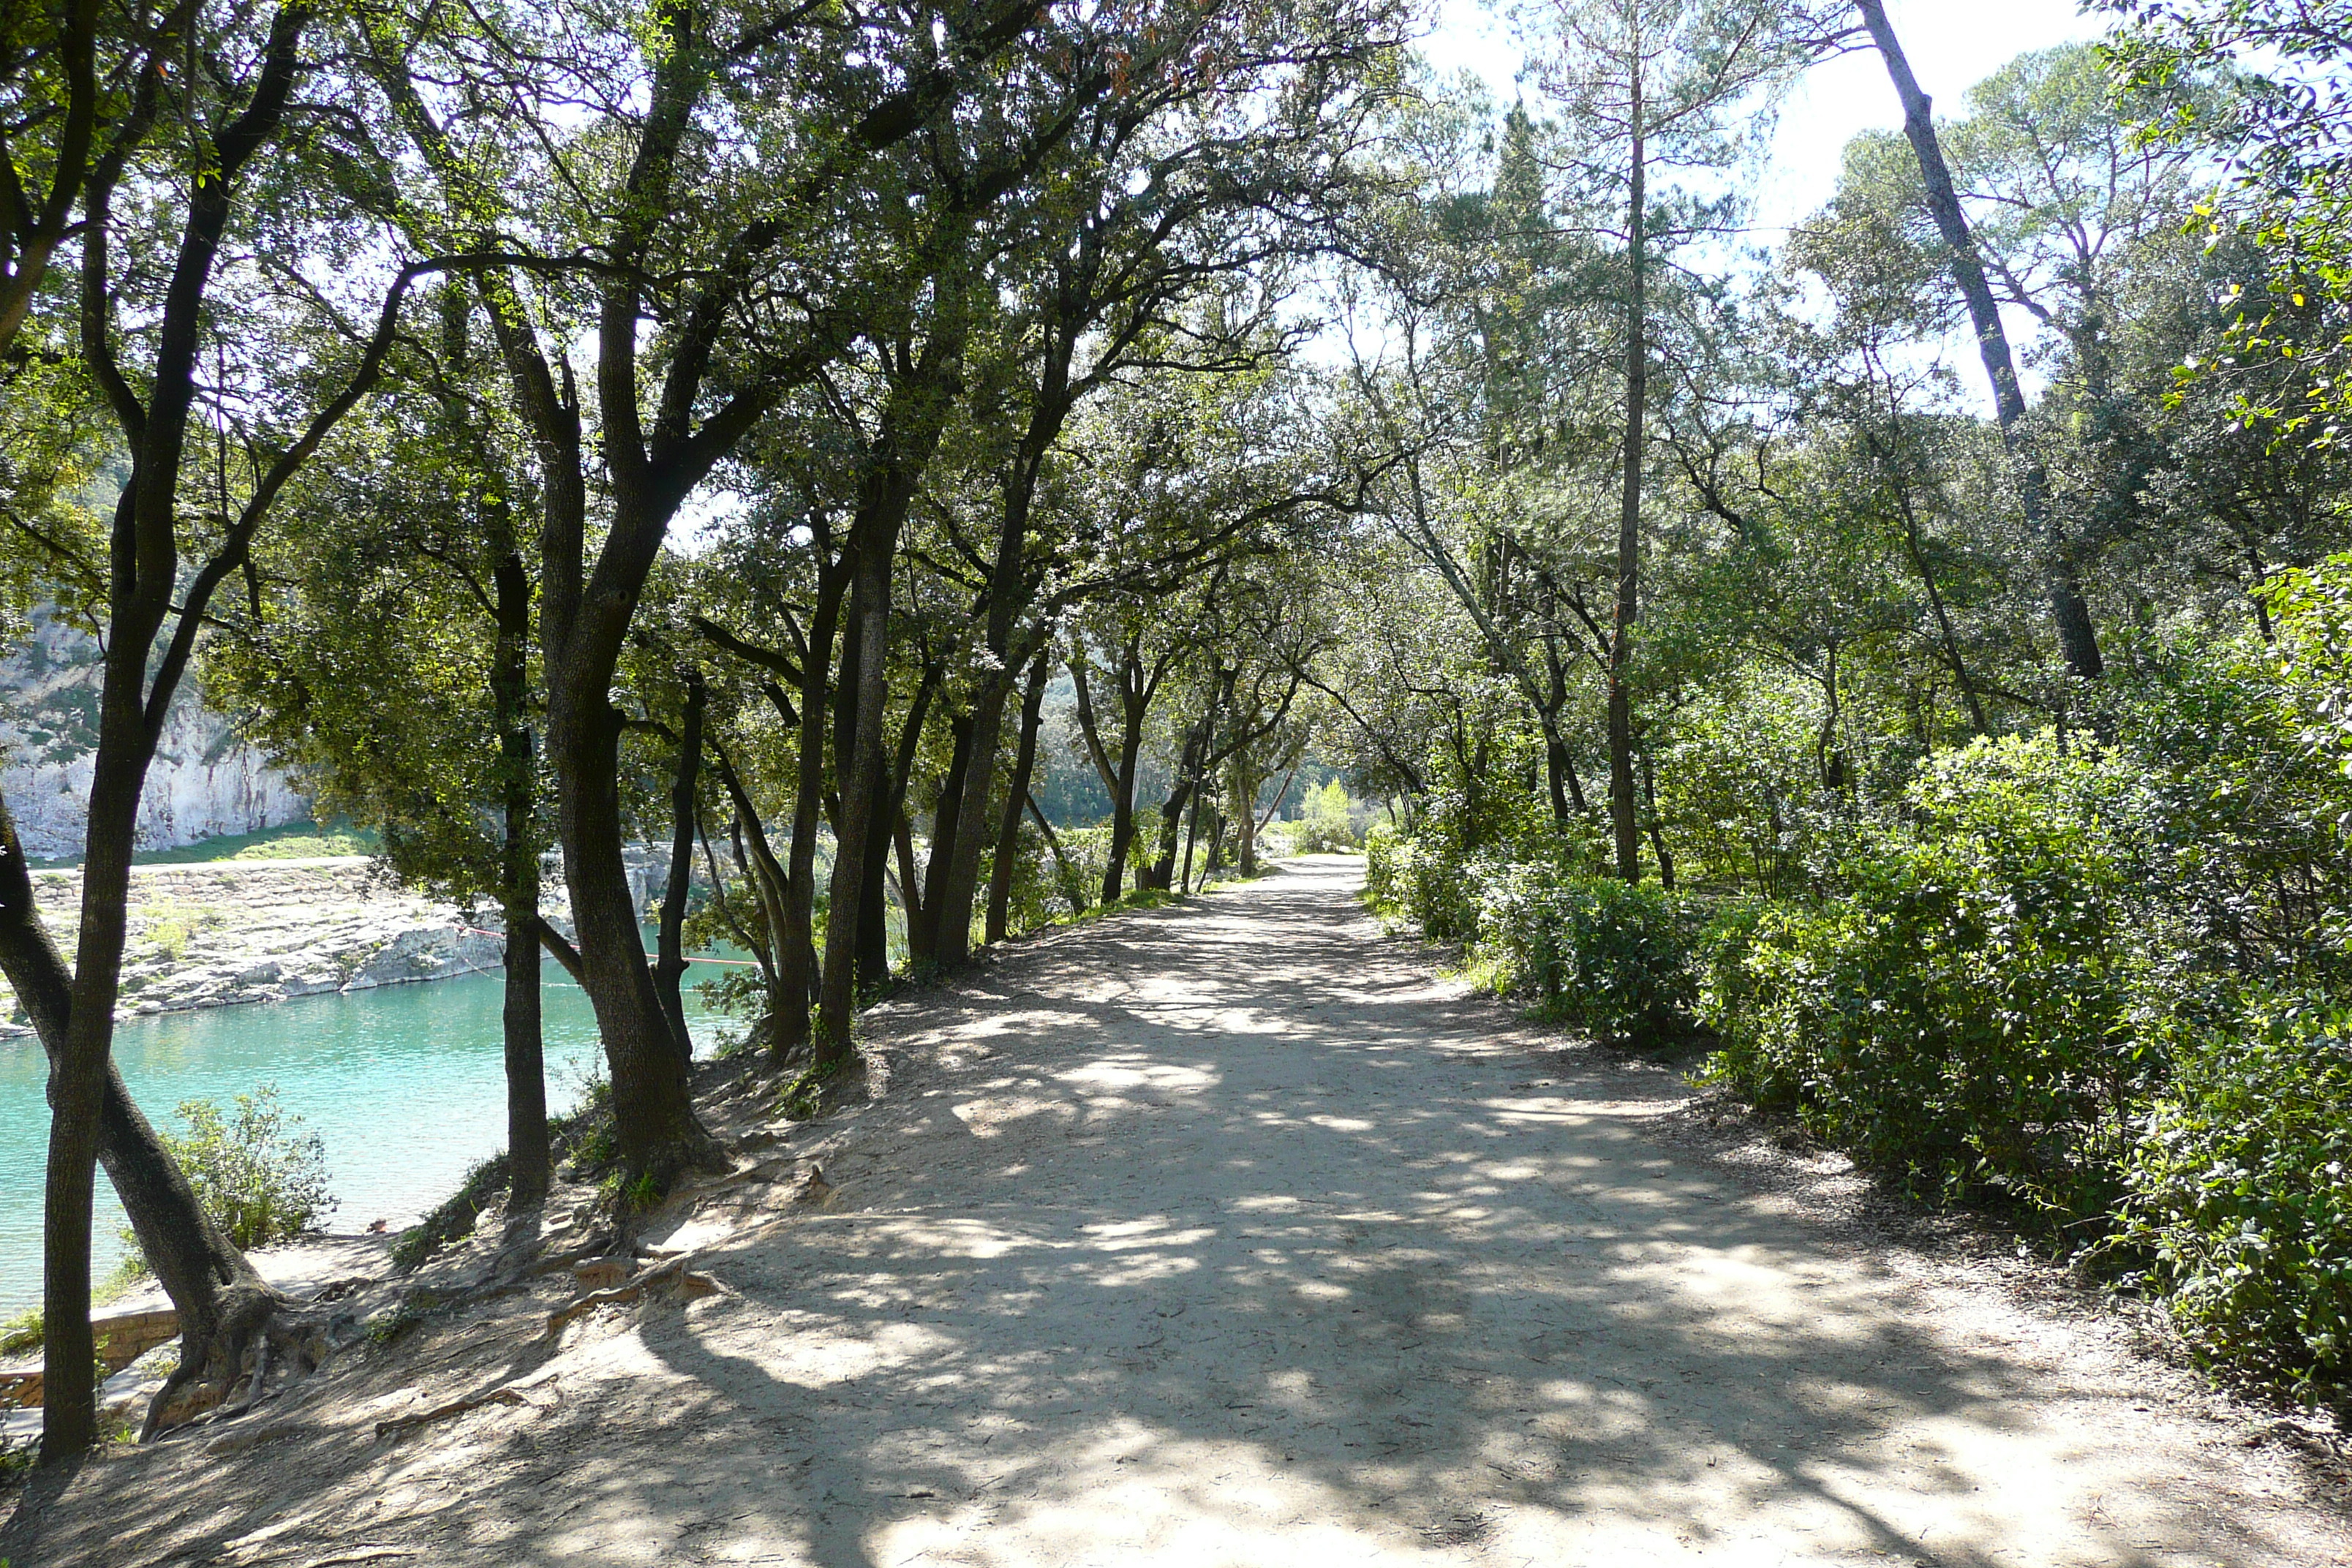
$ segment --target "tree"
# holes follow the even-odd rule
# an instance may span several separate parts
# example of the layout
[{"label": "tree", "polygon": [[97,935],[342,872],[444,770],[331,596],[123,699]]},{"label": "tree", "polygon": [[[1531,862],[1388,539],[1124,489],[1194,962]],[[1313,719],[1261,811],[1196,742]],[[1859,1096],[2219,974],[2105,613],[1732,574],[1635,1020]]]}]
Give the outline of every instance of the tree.
[{"label": "tree", "polygon": [[[81,924],[50,1089],[53,1114],[45,1205],[45,1458],[55,1460],[85,1448],[96,1436],[88,1278],[93,1174],[109,1093],[110,1041],[127,924],[128,879],[142,782],[215,592],[240,571],[281,492],[382,374],[404,296],[417,269],[353,268],[340,303],[295,273],[269,243],[334,243],[353,216],[329,200],[324,228],[304,235],[258,230],[257,199],[285,170],[285,132],[300,87],[333,95],[341,85],[311,77],[304,54],[313,14],[296,5],[259,17],[196,16],[185,23],[184,47],[207,62],[199,71],[142,76],[138,99],[89,165],[80,188],[79,354],[118,429],[128,473],[113,511],[105,562],[76,561],[73,570],[104,587],[104,667],[84,858]],[[251,1274],[205,1238],[202,1264],[184,1273],[186,1354],[154,1406],[158,1413],[192,1383],[234,1384],[247,1343],[266,1327],[276,1301]],[[288,319],[298,323],[312,374],[281,382],[249,375]],[[222,456],[209,477],[186,460],[193,428],[209,424]],[[250,395],[241,396],[226,368],[232,342]],[[38,942],[16,956],[31,967],[48,968]],[[244,459],[233,478],[225,453],[233,436]],[[138,201],[117,205],[124,182],[136,182]],[[250,257],[223,248],[261,242]],[[211,349],[210,384],[198,368]],[[361,310],[355,325],[336,305]]]},{"label": "tree", "polygon": [[2042,553],[2052,616],[2070,673],[2081,679],[2096,679],[2105,669],[2095,628],[2064,542],[2053,534],[2045,503],[2046,471],[2029,450],[2024,425],[2027,410],[2010,342],[1939,140],[1929,99],[1918,86],[1880,0],[1854,0],[1867,30],[1885,61],[1905,111],[1905,133],[1917,160],[1928,207],[1948,252],[1950,272],[1965,300],[1994,399],[1998,423],[2021,471],[2021,500],[2029,532]]},{"label": "tree", "polygon": [[503,1038],[508,1089],[509,1205],[518,1212],[540,1201],[551,1181],[541,1025],[541,947],[573,955],[540,914],[540,863],[548,840],[535,733],[529,489],[512,431],[498,425],[471,287],[457,279],[443,286],[438,352],[412,348],[397,368],[403,387],[341,431],[329,458],[288,497],[289,525],[256,556],[267,585],[207,656],[208,693],[241,712],[240,726],[302,775],[316,806],[378,830],[389,867],[404,879],[470,909],[485,900],[496,904],[505,938]]},{"label": "tree", "polygon": [[1604,211],[1612,194],[1624,218],[1613,230],[1621,244],[1624,363],[1622,416],[1622,479],[1616,552],[1616,584],[1607,645],[1610,805],[1618,874],[1629,882],[1640,879],[1640,832],[1634,778],[1631,669],[1640,596],[1643,488],[1647,467],[1653,249],[1718,223],[1702,209],[1680,217],[1667,216],[1650,187],[1654,167],[1724,167],[1736,158],[1757,121],[1734,114],[1753,94],[1769,91],[1801,60],[1804,20],[1781,0],[1575,0],[1542,13],[1556,36],[1539,78],[1566,114],[1576,140],[1563,153],[1581,199]]}]

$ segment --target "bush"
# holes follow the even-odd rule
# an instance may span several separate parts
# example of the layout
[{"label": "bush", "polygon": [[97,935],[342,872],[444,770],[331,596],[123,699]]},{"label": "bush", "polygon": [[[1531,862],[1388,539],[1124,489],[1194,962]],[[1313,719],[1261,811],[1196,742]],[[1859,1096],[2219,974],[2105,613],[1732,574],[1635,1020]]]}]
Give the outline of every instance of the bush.
[{"label": "bush", "polygon": [[1533,991],[1543,1015],[1619,1042],[1674,1036],[1686,1027],[1696,993],[1690,966],[1695,925],[1687,904],[1658,888],[1576,874],[1542,862],[1514,864],[1484,863],[1475,868],[1478,902],[1469,945],[1474,960],[1490,969],[1490,983],[1501,993]]},{"label": "bush", "polygon": [[1351,804],[1344,787],[1335,778],[1318,789],[1306,791],[1301,801],[1301,814],[1297,819],[1276,825],[1285,840],[1285,854],[1302,855],[1353,851],[1362,847],[1364,839],[1354,821]]},{"label": "bush", "polygon": [[1546,858],[1517,859],[1498,848],[1464,855],[1434,837],[1405,837],[1379,826],[1367,837],[1369,900],[1389,919],[1412,921],[1433,940],[1460,942],[1486,984],[1500,994],[1530,994],[1544,1016],[1621,1042],[1677,1034],[1687,1026],[1696,993],[1691,966],[1696,926],[1693,905],[1659,889],[1583,874],[1579,858],[1560,846],[1538,843],[1521,847]]},{"label": "bush", "polygon": [[316,1227],[334,1207],[321,1141],[298,1131],[304,1119],[281,1109],[275,1087],[265,1086],[249,1095],[236,1095],[230,1116],[211,1101],[191,1100],[180,1104],[176,1113],[188,1129],[184,1134],[163,1133],[163,1141],[186,1173],[200,1202],[231,1241],[242,1249],[266,1246]]},{"label": "bush", "polygon": [[2293,1388],[2307,1400],[2352,1375],[2352,1012],[2312,998],[2267,1002],[2224,1024],[2184,1026],[2173,1042],[2174,1080],[2154,1102],[2122,1175],[2126,1193],[2115,1243],[2147,1259],[2147,1281],[2168,1299],[2172,1317],[2200,1362]]},{"label": "bush", "polygon": [[2040,742],[2004,742],[1974,747],[1914,786],[1918,827],[1881,833],[1856,848],[1841,869],[1845,895],[1817,906],[1768,906],[1717,923],[1698,1011],[1722,1041],[1710,1075],[1764,1107],[1794,1112],[1808,1130],[1893,1173],[1921,1196],[2003,1195],[2052,1225],[2105,1214],[2116,1196],[2132,1113],[2161,1064],[2132,1026],[2141,976],[2128,939],[2136,909],[2121,863],[2092,818],[2071,808],[2080,771],[2097,765]]}]

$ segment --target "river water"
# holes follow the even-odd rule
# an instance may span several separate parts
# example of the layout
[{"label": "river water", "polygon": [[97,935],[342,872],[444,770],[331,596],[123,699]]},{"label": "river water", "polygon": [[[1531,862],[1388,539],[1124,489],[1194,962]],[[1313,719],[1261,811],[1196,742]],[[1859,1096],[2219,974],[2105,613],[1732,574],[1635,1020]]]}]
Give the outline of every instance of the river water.
[{"label": "river water", "polygon": [[[187,1100],[212,1100],[226,1110],[234,1095],[274,1084],[281,1104],[321,1139],[337,1205],[329,1228],[358,1231],[380,1217],[397,1229],[446,1198],[470,1165],[504,1146],[505,1133],[500,975],[487,973],[292,1000],[156,1015],[125,1022],[115,1032],[114,1058],[134,1099],[158,1127],[181,1130],[174,1108]],[[0,1318],[39,1302],[43,1185],[48,1127],[45,1058],[37,1040],[0,1040]],[[591,1007],[577,986],[550,981],[543,989],[544,1036],[551,1113],[572,1108],[602,1062]],[[98,1184],[94,1273],[102,1278],[124,1254],[122,1212],[101,1170]],[[689,975],[685,1002],[699,1053],[709,1051],[727,1020],[701,1008]]]}]

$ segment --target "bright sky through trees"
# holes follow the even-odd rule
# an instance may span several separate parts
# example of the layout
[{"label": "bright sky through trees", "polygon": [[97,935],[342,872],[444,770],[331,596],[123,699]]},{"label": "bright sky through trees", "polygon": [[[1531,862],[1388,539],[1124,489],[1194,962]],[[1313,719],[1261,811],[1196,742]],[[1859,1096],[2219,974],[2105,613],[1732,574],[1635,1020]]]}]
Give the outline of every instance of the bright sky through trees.
[{"label": "bright sky through trees", "polygon": [[[1900,130],[1901,110],[1880,59],[1865,50],[1821,63],[1810,70],[1786,101],[1755,219],[1759,239],[1770,244],[1791,223],[1821,205],[1834,193],[1841,152],[1849,138],[1865,129]],[[2100,20],[2078,15],[2070,0],[1979,0],[1964,5],[1947,0],[1889,0],[1888,11],[1922,82],[1942,113],[1960,113],[1965,91],[2021,52],[2098,35]],[[1521,56],[1507,18],[1478,0],[1448,0],[1423,52],[1444,73],[1471,68],[1487,79],[1499,102],[1507,104],[1517,92],[1514,80]]]}]

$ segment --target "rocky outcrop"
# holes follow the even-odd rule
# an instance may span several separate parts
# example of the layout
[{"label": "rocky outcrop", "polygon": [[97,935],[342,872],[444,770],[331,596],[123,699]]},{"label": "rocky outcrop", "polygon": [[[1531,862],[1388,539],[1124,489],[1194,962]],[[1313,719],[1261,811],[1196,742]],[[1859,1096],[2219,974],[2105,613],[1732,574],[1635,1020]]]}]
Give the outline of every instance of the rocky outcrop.
[{"label": "rocky outcrop", "polygon": [[[85,633],[39,609],[32,634],[0,662],[0,784],[28,854],[37,859],[79,855],[89,794],[101,669],[95,642]],[[138,833],[142,848],[171,847],[225,834],[243,834],[308,818],[309,805],[289,778],[257,751],[236,741],[226,719],[205,708],[192,681],[173,707],[142,797]]]},{"label": "rocky outcrop", "polygon": [[[503,938],[467,919],[466,912],[392,879],[368,858],[241,861],[137,868],[131,875],[130,939],[117,1016],[266,1001],[438,979],[498,969],[503,962]],[[36,872],[36,900],[53,935],[69,954],[79,923],[79,871]],[[666,879],[667,851],[636,845],[625,852],[633,889],[641,909],[659,899]],[[0,986],[0,1037],[30,1032],[11,994]],[[568,932],[567,904],[551,900],[550,921]]]}]

